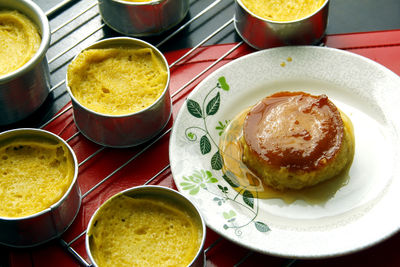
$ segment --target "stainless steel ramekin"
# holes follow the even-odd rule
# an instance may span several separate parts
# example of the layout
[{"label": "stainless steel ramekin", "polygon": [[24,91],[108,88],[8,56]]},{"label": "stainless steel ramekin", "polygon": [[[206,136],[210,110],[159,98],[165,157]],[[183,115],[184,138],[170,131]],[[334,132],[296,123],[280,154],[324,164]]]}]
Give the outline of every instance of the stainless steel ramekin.
[{"label": "stainless steel ramekin", "polygon": [[78,170],[78,164],[75,154],[72,149],[63,139],[52,133],[44,130],[24,128],[7,131],[0,133],[0,143],[10,139],[19,138],[31,138],[33,137],[42,138],[62,144],[68,149],[73,160],[74,176],[70,186],[62,198],[47,209],[32,215],[23,217],[16,218],[0,217],[0,244],[12,247],[22,248],[25,247],[31,247],[39,245],[60,236],[72,223],[78,213],[81,203],[81,193],[77,182]]},{"label": "stainless steel ramekin", "polygon": [[183,20],[187,13],[189,8],[189,0],[150,0],[147,2],[132,2],[120,0],[98,0],[100,13],[104,21],[109,27],[122,34],[130,36],[138,37],[158,35],[171,28]]},{"label": "stainless steel ramekin", "polygon": [[317,44],[324,37],[328,20],[329,0],[326,0],[324,4],[316,11],[308,16],[298,20],[283,22],[269,20],[258,16],[253,13],[243,4],[241,0],[235,0],[236,5],[234,22],[237,33],[239,34],[244,41],[254,48],[259,50],[273,47],[289,45],[306,45]]},{"label": "stainless steel ramekin", "polygon": [[170,73],[167,61],[163,55],[157,48],[146,42],[138,39],[127,37],[118,37],[114,38],[105,39],[89,46],[85,49],[116,47],[120,46],[125,47],[129,46],[138,47],[150,47],[160,59],[164,62],[168,75],[167,83],[162,94],[153,104],[142,110],[137,112],[125,115],[108,115],[99,113],[91,110],[81,104],[73,95],[68,85],[68,74],[66,79],[67,89],[71,97],[74,113],[74,118],[76,125],[82,134],[92,141],[98,144],[111,147],[129,147],[141,144],[149,140],[158,134],[165,126],[168,122],[171,116],[171,107],[172,105],[169,91]]},{"label": "stainless steel ramekin", "polygon": [[123,194],[127,196],[137,198],[149,196],[153,196],[160,200],[165,199],[169,201],[172,201],[180,205],[185,211],[189,213],[191,218],[195,223],[199,225],[201,232],[201,241],[196,255],[192,261],[188,266],[195,267],[201,267],[205,266],[205,257],[203,249],[206,236],[206,228],[205,223],[198,208],[187,198],[179,192],[169,188],[161,186],[143,185],[145,186],[140,186],[131,188],[123,191],[113,196],[100,206],[92,216],[89,222],[85,240],[86,250],[90,259],[94,266],[98,266],[95,261],[92,255],[90,245],[91,247],[91,230],[96,220],[96,216],[105,204],[114,199],[114,198]]},{"label": "stainless steel ramekin", "polygon": [[33,1],[25,0],[2,0],[0,3],[0,9],[17,10],[25,15],[33,21],[38,27],[42,39],[40,47],[33,57],[24,65],[20,68],[12,72],[0,77],[0,125],[7,125],[18,121],[28,116],[41,106],[49,94],[50,86],[50,78],[48,64],[46,54],[50,44],[50,29],[47,17],[43,12]]}]

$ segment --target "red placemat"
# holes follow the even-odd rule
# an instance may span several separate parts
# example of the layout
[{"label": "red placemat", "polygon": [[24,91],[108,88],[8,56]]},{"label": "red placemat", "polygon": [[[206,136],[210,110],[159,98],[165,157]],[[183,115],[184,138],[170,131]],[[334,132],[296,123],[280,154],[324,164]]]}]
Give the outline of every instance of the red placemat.
[{"label": "red placemat", "polygon": [[[83,194],[104,178],[110,176],[106,182],[85,197],[82,202],[82,207],[75,221],[62,237],[67,243],[84,231],[89,220],[95,209],[109,197],[122,190],[138,185],[142,185],[150,179],[156,177],[149,183],[170,187],[176,189],[169,167],[160,174],[155,176],[169,164],[168,150],[169,142],[169,133],[153,140],[154,145],[145,144],[136,148],[118,149],[104,148],[89,141],[77,132],[72,116],[72,109],[67,105],[66,112],[44,128],[67,140],[75,152],[80,163],[100,149],[99,153],[82,164],[79,169],[78,183]],[[350,51],[368,57],[400,74],[400,30],[390,31],[326,36],[325,45]],[[241,266],[254,266],[258,265],[279,266],[290,263],[290,260],[254,253],[225,239],[208,229],[205,248],[211,247],[207,252],[207,266],[232,266],[241,262]],[[394,248],[400,245],[400,235],[396,235],[388,240],[376,246],[358,253],[337,258],[321,260],[297,260],[296,265],[336,265],[340,264],[353,265],[400,265],[400,258]],[[171,79],[170,90],[173,94],[216,60],[237,44],[225,44],[199,48],[186,59],[171,68]],[[80,266],[77,262],[56,240],[45,245],[31,249],[24,249],[10,250],[10,266]],[[235,59],[255,51],[247,45],[243,44],[220,62],[173,97],[173,116],[165,129],[170,129],[176,116],[188,93],[207,75],[221,66]],[[80,255],[87,259],[83,236],[71,245]],[[189,50],[180,50],[166,53],[165,55],[169,63],[173,63]],[[109,176],[126,162],[130,162],[113,175]]]}]

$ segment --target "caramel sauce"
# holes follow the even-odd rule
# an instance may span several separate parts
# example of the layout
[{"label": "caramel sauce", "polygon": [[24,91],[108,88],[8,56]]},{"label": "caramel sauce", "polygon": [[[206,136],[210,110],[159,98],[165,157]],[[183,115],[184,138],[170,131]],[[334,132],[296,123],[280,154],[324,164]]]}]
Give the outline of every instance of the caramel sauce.
[{"label": "caramel sauce", "polygon": [[343,137],[343,124],[340,113],[332,102],[325,95],[315,96],[301,92],[280,92],[265,98],[253,107],[249,112],[245,120],[243,128],[244,138],[252,153],[266,162],[269,166],[278,168],[285,167],[291,170],[299,170],[310,171],[318,169],[334,159],[335,155],[340,149]]},{"label": "caramel sauce", "polygon": [[348,173],[351,165],[351,162],[339,175],[312,187],[299,190],[289,190],[283,191],[275,190],[263,183],[261,179],[244,164],[242,160],[243,154],[243,146],[241,140],[243,137],[243,128],[244,122],[248,113],[251,108],[248,108],[236,116],[231,122],[221,136],[219,147],[223,157],[223,166],[222,171],[232,180],[238,183],[239,186],[233,188],[241,194],[246,190],[251,192],[254,197],[262,199],[280,199],[289,204],[297,200],[303,200],[310,204],[319,204],[324,202],[333,197],[340,188],[347,184],[349,177]]}]

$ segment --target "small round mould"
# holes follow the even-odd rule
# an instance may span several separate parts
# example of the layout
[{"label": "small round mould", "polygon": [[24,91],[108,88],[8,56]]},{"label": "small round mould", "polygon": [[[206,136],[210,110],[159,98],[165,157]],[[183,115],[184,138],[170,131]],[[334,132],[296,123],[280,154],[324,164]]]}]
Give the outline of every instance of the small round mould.
[{"label": "small round mould", "polygon": [[16,217],[0,217],[0,244],[12,247],[20,248],[36,246],[42,244],[58,237],[65,232],[68,227],[72,224],[80,208],[81,202],[81,193],[77,182],[78,172],[78,164],[75,154],[72,149],[63,139],[52,133],[44,130],[29,128],[19,128],[0,133],[0,143],[3,144],[9,142],[21,142],[19,140],[44,140],[62,146],[69,154],[68,156],[71,160],[70,164],[73,165],[73,172],[71,173],[72,181],[62,197],[48,208],[42,210],[31,215]]},{"label": "small round mould", "polygon": [[175,26],[185,18],[189,8],[189,0],[150,0],[146,2],[141,2],[118,0],[98,0],[100,13],[106,25],[120,33],[128,36],[139,37],[159,35]]},{"label": "small round mould", "polygon": [[[163,252],[153,251],[154,247],[150,243],[155,241],[150,237],[154,232],[150,229],[155,229],[162,232],[159,236],[163,236],[159,242],[164,242],[165,235],[175,239],[175,232],[182,228],[180,224],[172,226],[167,224],[175,222],[173,214],[185,214],[185,220],[191,221],[190,225],[195,226],[197,234],[196,245],[190,250],[188,246],[184,248],[190,252],[188,257],[186,250],[183,254],[188,262],[187,266],[196,267],[205,266],[205,257],[203,249],[206,235],[206,228],[205,223],[197,207],[187,198],[177,191],[166,187],[153,185],[145,185],[128,189],[114,195],[101,205],[95,212],[89,222],[86,234],[86,250],[91,261],[94,266],[100,266],[96,259],[102,261],[96,249],[101,248],[101,238],[106,238],[103,234],[112,232],[112,225],[122,231],[129,229],[136,236],[131,242],[137,242],[136,246],[140,247],[141,251],[136,253],[153,255],[155,261],[159,261],[161,265],[170,259],[164,255],[157,257]],[[156,223],[154,225],[147,227],[147,221],[152,219],[147,211],[152,209],[156,212],[159,208],[169,215],[165,219],[166,225],[161,226]],[[190,230],[186,228],[182,233],[184,240],[189,240],[193,237],[187,234]],[[145,201],[157,203],[156,206],[149,205],[154,208],[147,208]],[[146,225],[138,225],[133,221],[144,220]],[[124,205],[124,201],[131,203],[136,203],[137,206]],[[134,224],[130,227],[118,226],[118,224]],[[140,212],[145,217],[137,218]],[[136,207],[144,211],[138,211],[131,207]],[[138,213],[130,218],[129,214],[135,214],[135,210]],[[162,215],[157,221],[164,221]],[[118,250],[122,251],[129,249],[124,247]],[[117,240],[114,244],[122,243]],[[113,219],[112,224],[108,220]],[[117,206],[119,211],[115,212]],[[172,211],[169,207],[174,207]],[[123,212],[125,208],[128,212]],[[120,260],[117,256],[115,260]],[[176,244],[184,245],[178,242]],[[115,235],[111,234],[114,239]],[[95,229],[99,227],[101,230]]]},{"label": "small round mould", "polygon": [[25,15],[37,26],[41,37],[41,43],[37,51],[28,62],[18,69],[0,77],[0,114],[0,125],[6,125],[14,123],[27,117],[40,107],[46,99],[50,90],[50,76],[46,54],[50,44],[50,27],[47,17],[44,13],[33,1],[25,0],[4,0],[0,2],[0,10],[16,10]]},{"label": "small round mould", "polygon": [[243,4],[242,0],[235,0],[235,14],[234,23],[236,31],[245,42],[254,48],[260,50],[274,47],[290,45],[309,45],[318,44],[322,39],[324,37],[328,21],[329,0],[325,1],[320,8],[313,13],[301,19],[290,21],[275,21],[260,17],[252,12]]},{"label": "small round mould", "polygon": [[[162,61],[167,73],[167,78],[165,87],[160,96],[150,105],[139,111],[127,114],[119,115],[110,115],[94,111],[81,103],[74,95],[69,85],[68,72],[66,77],[67,89],[71,98],[73,107],[75,124],[82,134],[90,140],[98,144],[106,146],[119,148],[139,145],[151,139],[162,131],[168,122],[172,114],[171,107],[172,105],[169,91],[170,73],[167,61],[161,52],[156,48],[147,42],[137,39],[129,37],[118,37],[105,39],[89,46],[81,52],[90,49],[119,48],[150,48],[157,57]],[[74,60],[80,55],[78,54]]]}]

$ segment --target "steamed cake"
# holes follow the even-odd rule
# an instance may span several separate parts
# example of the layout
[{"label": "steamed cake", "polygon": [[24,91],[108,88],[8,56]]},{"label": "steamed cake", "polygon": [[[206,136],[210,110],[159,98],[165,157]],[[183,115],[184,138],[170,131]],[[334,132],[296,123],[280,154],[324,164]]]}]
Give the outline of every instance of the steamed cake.
[{"label": "steamed cake", "polygon": [[0,77],[18,69],[30,60],[39,48],[41,41],[41,37],[39,34],[37,26],[26,16],[17,11],[11,10],[0,10]]},{"label": "steamed cake", "polygon": [[326,0],[241,0],[244,5],[254,14],[260,17],[271,20],[284,22],[285,21],[291,21],[300,19],[312,14],[320,8]]},{"label": "steamed cake", "polygon": [[68,189],[72,182],[74,174],[74,167],[72,158],[66,147],[62,144],[39,139],[26,140],[24,139],[18,139],[4,143],[0,147],[0,217],[22,217],[34,214],[48,208],[62,198]]},{"label": "steamed cake", "polygon": [[168,78],[168,73],[165,65],[161,59],[155,53],[151,48],[112,47],[114,48],[92,49],[88,49],[81,52],[73,62],[68,67],[68,84],[73,95],[80,104],[93,111],[104,114],[111,115],[124,115],[140,111],[154,103],[162,94],[166,86]]},{"label": "steamed cake", "polygon": [[324,95],[316,96],[301,92],[279,92],[265,98],[253,107],[248,113],[244,122],[242,142],[244,148],[243,161],[264,183],[278,190],[297,189],[308,187],[337,176],[353,160],[354,148],[354,139],[351,120],[341,111]]},{"label": "steamed cake", "polygon": [[89,237],[90,251],[98,267],[109,266],[186,266],[194,259],[200,246],[201,238],[200,228],[181,207],[169,202],[163,201],[154,197],[134,198],[123,195],[118,195],[108,201],[101,207],[92,220],[94,222],[90,228]]}]

